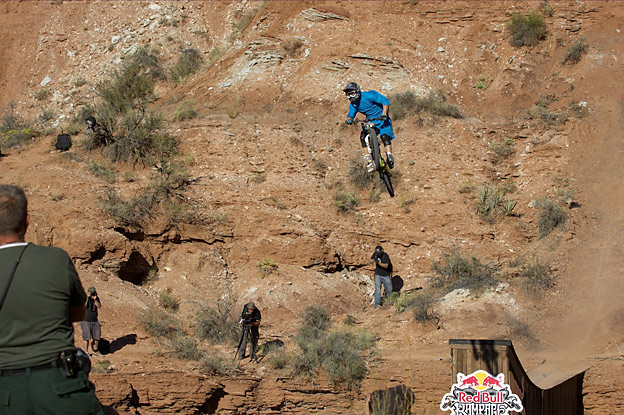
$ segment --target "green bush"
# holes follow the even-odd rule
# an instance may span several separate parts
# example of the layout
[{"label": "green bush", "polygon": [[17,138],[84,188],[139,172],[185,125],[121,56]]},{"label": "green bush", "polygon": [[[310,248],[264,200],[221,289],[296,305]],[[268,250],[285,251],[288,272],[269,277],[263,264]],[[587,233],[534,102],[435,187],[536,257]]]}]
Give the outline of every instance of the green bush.
[{"label": "green bush", "polygon": [[139,162],[157,167],[165,156],[161,151],[168,150],[166,155],[168,159],[177,147],[177,140],[162,130],[162,119],[161,115],[149,109],[148,105],[154,98],[154,80],[150,71],[143,59],[136,58],[129,61],[120,72],[115,72],[107,79],[98,83],[96,87],[96,92],[101,101],[94,107],[93,111],[100,126],[98,134],[90,134],[86,145],[88,149],[102,148],[107,156],[113,161],[126,161],[134,163]]},{"label": "green bush", "polygon": [[310,345],[314,343],[324,336],[329,328],[330,322],[329,315],[324,307],[316,305],[306,307],[301,316],[303,324],[300,328],[296,338],[297,343],[303,351],[310,349]]},{"label": "green bush", "polygon": [[499,188],[486,184],[484,184],[477,192],[478,199],[479,201],[476,208],[478,214],[485,222],[492,223],[502,216],[511,216],[517,204],[517,202],[506,199],[504,189]]},{"label": "green bush", "polygon": [[356,208],[360,205],[360,200],[357,194],[353,192],[342,192],[338,191],[334,196],[334,204],[337,208],[339,212],[344,213],[349,213],[354,212]]},{"label": "green bush", "polygon": [[289,356],[283,354],[276,358],[276,365],[283,367],[289,365],[292,376],[310,377],[322,366],[331,382],[352,388],[357,387],[366,374],[366,365],[362,355],[364,350],[370,349],[374,344],[377,338],[363,331],[355,332],[351,330],[339,330],[328,332],[330,322],[329,317],[324,307],[318,306],[308,306],[302,314],[303,323],[295,339],[301,350],[301,353]]},{"label": "green bush", "polygon": [[216,306],[202,308],[197,314],[195,318],[195,328],[196,334],[199,339],[206,340],[211,343],[221,343],[233,345],[239,341],[240,327],[237,316],[234,313],[235,301],[228,296],[226,296],[217,301]]},{"label": "green bush", "polygon": [[159,305],[166,310],[173,312],[178,311],[180,304],[180,300],[171,294],[171,290],[167,288],[166,292],[161,292],[158,297]]},{"label": "green bush", "polygon": [[2,119],[2,123],[0,125],[0,148],[8,148],[26,143],[31,137],[36,134],[28,123],[20,117],[13,114],[13,105],[11,102]]},{"label": "green bush", "polygon": [[171,355],[181,360],[201,360],[204,356],[204,352],[199,348],[195,339],[182,332],[178,332],[176,335],[166,339],[165,343],[167,347],[171,349]]},{"label": "green bush", "polygon": [[170,314],[162,310],[152,307],[144,310],[139,313],[139,322],[149,335],[157,339],[172,339],[177,336],[182,332],[181,327],[181,322]]},{"label": "green bush", "polygon": [[256,263],[256,266],[260,271],[263,275],[268,275],[278,271],[278,266],[272,259],[268,258],[264,258]]},{"label": "green bush", "polygon": [[365,362],[362,356],[363,349],[357,338],[353,333],[346,331],[335,331],[328,334],[324,340],[320,349],[321,353],[321,364],[327,375],[329,380],[335,384],[342,384],[352,389],[358,386],[364,378],[367,371]]},{"label": "green bush", "polygon": [[409,308],[412,310],[415,320],[421,323],[425,323],[430,321],[439,320],[438,315],[434,312],[434,307],[438,300],[437,299],[432,291],[426,290],[415,292],[411,297],[409,303]]},{"label": "green bush", "polygon": [[504,139],[496,141],[489,145],[489,150],[494,154],[494,162],[497,163],[504,159],[509,157],[515,153],[514,145],[514,141],[508,138],[504,138]]},{"label": "green bush", "polygon": [[480,293],[490,287],[497,285],[498,279],[496,275],[497,269],[494,265],[484,264],[477,258],[473,256],[469,258],[462,256],[458,247],[452,250],[444,253],[440,261],[433,264],[433,270],[436,276],[432,282],[433,288],[440,288],[447,293],[456,289],[467,289],[474,293]]},{"label": "green bush", "polygon": [[181,121],[194,118],[197,116],[197,111],[193,108],[194,102],[191,100],[186,100],[178,104],[173,117],[173,121]]},{"label": "green bush", "polygon": [[236,371],[236,364],[233,359],[224,357],[217,352],[213,352],[211,353],[205,353],[201,361],[201,365],[200,370],[205,373],[213,375],[222,375],[229,376],[233,375]]},{"label": "green bush", "polygon": [[511,21],[507,23],[507,29],[511,37],[510,40],[510,44],[516,47],[525,46],[534,46],[540,41],[546,38],[547,29],[542,14],[538,11],[533,11],[527,14],[523,14],[519,12],[514,13],[511,18]]},{"label": "green bush", "polygon": [[285,351],[280,349],[272,353],[271,352],[267,358],[268,364],[275,369],[281,370],[286,368],[292,365],[293,360],[293,356]]},{"label": "green bush", "polygon": [[523,285],[526,292],[530,294],[537,295],[544,291],[553,287],[554,281],[550,264],[546,263],[542,263],[539,259],[535,259],[532,263],[523,263],[520,273],[520,277],[525,279]]},{"label": "green bush", "polygon": [[439,92],[430,91],[426,97],[420,97],[410,91],[390,95],[391,107],[391,115],[394,120],[398,120],[406,117],[410,115],[418,114],[422,112],[427,112],[435,116],[446,116],[456,118],[463,118],[457,107],[447,102],[447,98],[442,90],[437,91]]},{"label": "green bush", "polygon": [[349,164],[349,168],[348,175],[350,180],[357,189],[361,190],[369,188],[375,181],[375,175],[368,172],[366,166],[365,166],[361,156],[355,156],[350,159]]},{"label": "green bush", "polygon": [[47,99],[49,96],[49,89],[44,87],[41,87],[36,91],[34,95],[37,100],[41,101]]},{"label": "green bush", "polygon": [[540,209],[538,224],[540,238],[544,237],[551,233],[556,228],[566,223],[567,219],[567,212],[561,205],[556,202],[543,198],[536,201],[536,207]]},{"label": "green bush", "polygon": [[135,53],[130,56],[129,60],[130,64],[135,64],[144,69],[143,70],[144,74],[155,80],[165,80],[167,77],[160,64],[159,52],[157,50],[140,47]]},{"label": "green bush", "polygon": [[101,178],[108,183],[114,183],[116,179],[116,175],[113,167],[108,165],[101,164],[94,160],[90,160],[89,165],[89,169],[94,176]]},{"label": "green bush", "polygon": [[202,61],[200,53],[195,48],[188,48],[183,50],[175,65],[170,70],[170,78],[179,83],[183,82],[187,77],[195,73],[200,68]]},{"label": "green bush", "polygon": [[578,63],[581,59],[583,55],[587,52],[588,47],[583,38],[578,41],[568,48],[562,60],[562,64],[570,64],[572,65]]}]

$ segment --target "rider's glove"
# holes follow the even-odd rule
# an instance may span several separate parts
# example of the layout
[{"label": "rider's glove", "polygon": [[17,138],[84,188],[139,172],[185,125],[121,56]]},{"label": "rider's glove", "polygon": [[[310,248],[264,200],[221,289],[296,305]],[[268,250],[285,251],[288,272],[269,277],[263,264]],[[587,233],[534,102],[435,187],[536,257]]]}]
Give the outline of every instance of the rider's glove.
[{"label": "rider's glove", "polygon": [[349,118],[345,121],[345,124],[350,125],[353,123],[353,119]]},{"label": "rider's glove", "polygon": [[388,118],[388,116],[386,115],[381,115],[378,119],[382,121],[386,121]]}]

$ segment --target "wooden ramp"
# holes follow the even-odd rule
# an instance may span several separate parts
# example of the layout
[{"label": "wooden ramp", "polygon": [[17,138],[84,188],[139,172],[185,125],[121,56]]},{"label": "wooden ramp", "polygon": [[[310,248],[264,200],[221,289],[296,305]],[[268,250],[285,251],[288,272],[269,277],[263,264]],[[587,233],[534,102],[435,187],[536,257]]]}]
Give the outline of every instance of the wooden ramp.
[{"label": "wooden ramp", "polygon": [[479,370],[484,370],[494,376],[503,373],[505,377],[505,383],[509,384],[512,391],[521,399],[524,408],[523,415],[572,415],[583,414],[582,393],[582,387],[585,370],[548,389],[542,389],[530,380],[520,362],[511,341],[505,340],[482,340],[450,339],[449,343],[451,348],[452,366],[452,383],[456,382],[458,372],[466,375]]}]

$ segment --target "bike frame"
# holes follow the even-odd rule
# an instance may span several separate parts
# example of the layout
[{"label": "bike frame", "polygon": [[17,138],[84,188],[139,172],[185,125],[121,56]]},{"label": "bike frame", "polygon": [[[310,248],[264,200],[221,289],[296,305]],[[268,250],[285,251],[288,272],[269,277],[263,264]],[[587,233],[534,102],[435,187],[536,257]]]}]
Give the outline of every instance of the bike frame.
[{"label": "bike frame", "polygon": [[381,155],[381,148],[373,120],[368,121],[361,121],[362,128],[366,131],[367,135],[365,140],[374,163],[376,171],[378,171],[382,182],[386,187],[390,196],[394,198],[394,190],[391,181],[391,172],[389,167]]}]

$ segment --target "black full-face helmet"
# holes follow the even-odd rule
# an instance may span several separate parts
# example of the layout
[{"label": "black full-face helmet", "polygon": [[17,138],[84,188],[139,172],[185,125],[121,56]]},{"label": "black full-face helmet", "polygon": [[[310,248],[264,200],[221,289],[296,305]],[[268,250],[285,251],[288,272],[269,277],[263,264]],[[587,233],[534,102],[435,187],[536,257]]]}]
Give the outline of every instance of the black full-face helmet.
[{"label": "black full-face helmet", "polygon": [[360,99],[361,93],[361,89],[359,85],[357,83],[353,82],[349,82],[343,90],[345,94],[350,101],[351,103],[356,102]]}]

